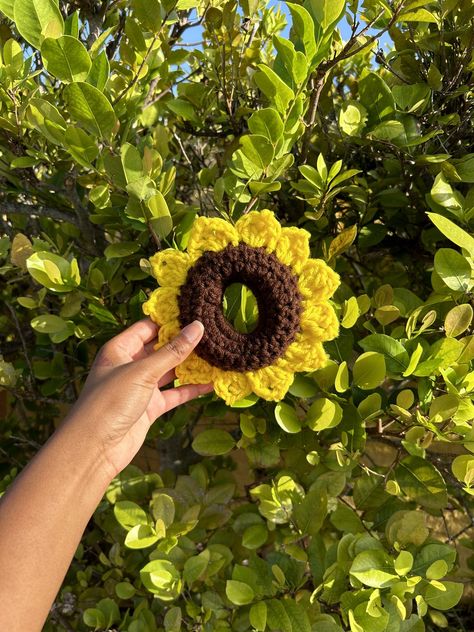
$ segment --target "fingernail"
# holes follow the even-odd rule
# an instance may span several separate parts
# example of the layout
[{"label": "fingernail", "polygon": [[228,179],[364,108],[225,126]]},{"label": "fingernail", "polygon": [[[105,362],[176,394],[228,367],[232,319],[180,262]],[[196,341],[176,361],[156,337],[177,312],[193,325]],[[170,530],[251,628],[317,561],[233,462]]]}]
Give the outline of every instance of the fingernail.
[{"label": "fingernail", "polygon": [[191,323],[182,329],[181,333],[186,340],[190,343],[193,343],[201,337],[204,330],[203,324],[200,321],[196,320]]}]

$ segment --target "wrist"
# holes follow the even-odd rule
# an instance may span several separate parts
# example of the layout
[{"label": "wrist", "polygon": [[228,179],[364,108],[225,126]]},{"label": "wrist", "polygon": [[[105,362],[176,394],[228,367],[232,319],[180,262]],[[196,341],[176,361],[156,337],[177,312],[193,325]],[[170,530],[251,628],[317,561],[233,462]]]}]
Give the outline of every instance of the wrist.
[{"label": "wrist", "polygon": [[53,440],[59,442],[69,454],[74,464],[87,475],[95,479],[100,484],[106,487],[117,474],[107,456],[102,439],[88,418],[87,420],[71,411],[54,433]]}]

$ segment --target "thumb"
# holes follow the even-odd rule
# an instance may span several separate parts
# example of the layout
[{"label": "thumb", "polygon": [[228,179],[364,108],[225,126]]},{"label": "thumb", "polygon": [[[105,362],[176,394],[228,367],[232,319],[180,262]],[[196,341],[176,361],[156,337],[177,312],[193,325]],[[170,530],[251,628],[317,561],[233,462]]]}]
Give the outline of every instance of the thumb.
[{"label": "thumb", "polygon": [[190,324],[183,328],[180,333],[157,351],[141,361],[142,367],[148,380],[155,382],[166,373],[174,368],[186,359],[198,344],[203,336],[204,331],[204,327],[200,321],[196,320]]}]

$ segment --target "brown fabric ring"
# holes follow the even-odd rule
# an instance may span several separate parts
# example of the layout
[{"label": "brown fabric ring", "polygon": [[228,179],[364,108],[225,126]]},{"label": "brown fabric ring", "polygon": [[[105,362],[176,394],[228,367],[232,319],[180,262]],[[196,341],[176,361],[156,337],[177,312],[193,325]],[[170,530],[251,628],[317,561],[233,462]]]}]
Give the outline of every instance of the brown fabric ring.
[{"label": "brown fabric ring", "polygon": [[[268,254],[264,248],[255,248],[241,242],[238,246],[228,246],[220,252],[205,252],[189,270],[178,299],[181,327],[196,319],[201,321],[205,327],[203,338],[195,350],[198,355],[212,365],[224,370],[231,370],[240,372],[251,371],[271,365],[282,356],[300,329],[301,299],[296,277],[288,266],[282,264],[274,254]],[[257,300],[259,315],[257,327],[250,333],[238,333],[223,315],[223,295],[227,287],[236,282],[242,283],[252,291]]]}]

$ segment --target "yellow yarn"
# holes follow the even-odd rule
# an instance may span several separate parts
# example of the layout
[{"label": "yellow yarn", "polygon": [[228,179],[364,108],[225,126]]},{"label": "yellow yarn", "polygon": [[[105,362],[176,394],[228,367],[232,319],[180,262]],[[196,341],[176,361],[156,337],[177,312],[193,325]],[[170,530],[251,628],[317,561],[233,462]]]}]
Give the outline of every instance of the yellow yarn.
[{"label": "yellow yarn", "polygon": [[277,244],[275,253],[281,262],[291,267],[295,274],[299,274],[306,263],[310,255],[309,241],[310,233],[305,230],[294,227],[282,228],[280,237]]},{"label": "yellow yarn", "polygon": [[270,401],[280,401],[285,395],[294,378],[292,367],[290,370],[281,366],[271,365],[248,374],[252,389],[255,394],[264,399]]},{"label": "yellow yarn", "polygon": [[247,373],[242,373],[231,371],[224,371],[220,369],[215,369],[213,382],[215,393],[225,401],[227,405],[232,405],[237,401],[249,395],[252,391],[252,386],[250,383]]},{"label": "yellow yarn", "polygon": [[188,243],[187,250],[193,260],[197,259],[206,251],[220,251],[230,244],[237,245],[239,240],[237,231],[232,225],[220,218],[213,218],[199,217],[194,221],[193,228]]},{"label": "yellow yarn", "polygon": [[215,368],[210,365],[196,354],[194,352],[179,365],[176,368],[176,375],[182,384],[189,383],[196,384],[213,382]]},{"label": "yellow yarn", "polygon": [[186,253],[170,249],[158,253],[151,258],[153,272],[161,287],[153,292],[143,307],[144,313],[149,315],[160,326],[157,349],[179,333],[179,311],[177,299],[190,267],[205,251],[220,251],[230,244],[235,245],[242,241],[252,247],[263,247],[269,252],[273,252],[282,263],[290,267],[298,279],[298,286],[303,298],[300,331],[281,357],[271,365],[255,371],[242,372],[227,371],[214,367],[194,353],[175,369],[181,383],[213,383],[216,394],[230,405],[254,392],[263,399],[277,401],[284,397],[294,378],[294,372],[311,372],[326,365],[328,360],[322,344],[338,335],[338,321],[333,308],[328,300],[334,293],[340,282],[339,276],[321,259],[310,259],[309,239],[310,235],[307,231],[294,227],[282,228],[272,211],[251,211],[240,218],[234,226],[219,218],[199,217],[194,221]]},{"label": "yellow yarn", "polygon": [[281,226],[275,217],[273,211],[265,210],[260,212],[254,211],[242,216],[237,222],[235,227],[240,237],[240,241],[242,241],[253,247],[265,247],[269,253],[274,251],[281,234]]},{"label": "yellow yarn", "polygon": [[177,299],[177,288],[170,286],[172,287],[162,287],[153,291],[148,301],[143,304],[142,308],[144,313],[150,316],[150,317],[157,325],[162,325],[178,318],[179,314],[179,309]]},{"label": "yellow yarn", "polygon": [[301,272],[298,283],[300,291],[303,297],[315,301],[324,301],[330,298],[340,284],[340,279],[338,274],[334,271],[323,261],[319,259],[309,259],[305,264]]},{"label": "yellow yarn", "polygon": [[153,273],[160,286],[170,286],[179,287],[185,282],[189,267],[191,266],[191,260],[189,254],[170,248],[157,253],[150,258],[150,262],[152,266]]}]

